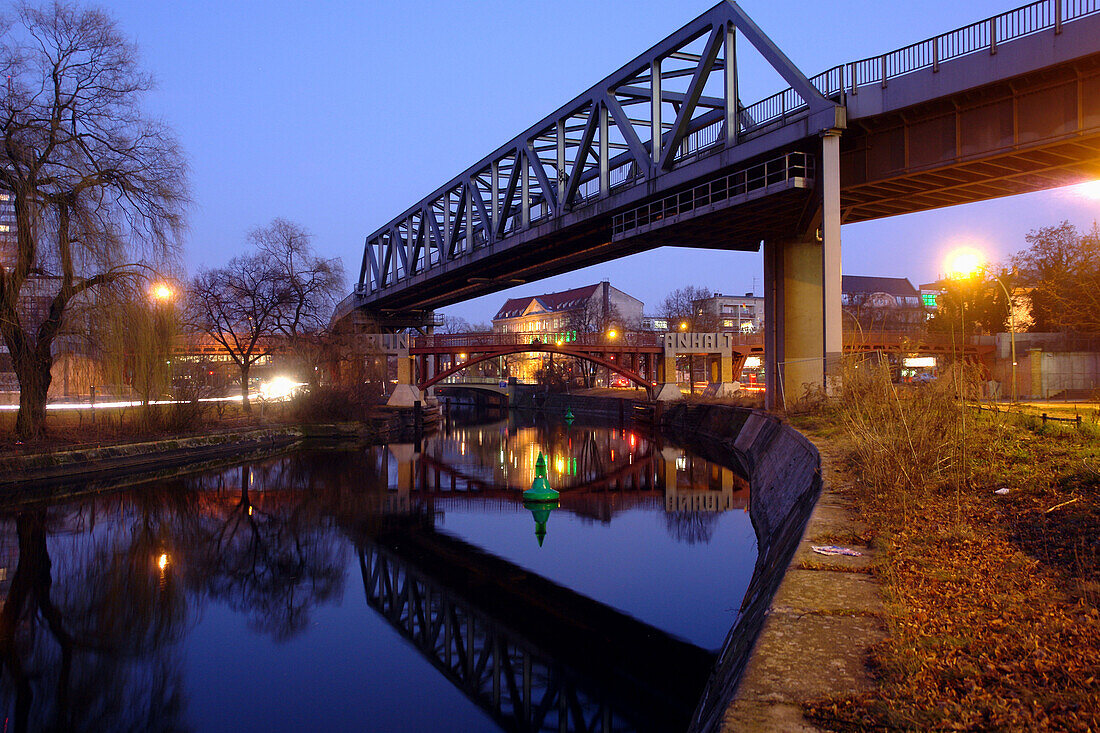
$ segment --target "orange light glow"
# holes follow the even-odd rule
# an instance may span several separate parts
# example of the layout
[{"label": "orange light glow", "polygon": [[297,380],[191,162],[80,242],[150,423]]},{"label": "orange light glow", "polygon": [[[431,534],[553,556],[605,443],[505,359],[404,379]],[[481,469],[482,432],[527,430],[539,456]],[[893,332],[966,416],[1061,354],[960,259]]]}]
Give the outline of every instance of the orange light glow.
[{"label": "orange light glow", "polygon": [[1089,181],[1072,187],[1072,191],[1078,196],[1084,199],[1095,201],[1100,201],[1100,180]]},{"label": "orange light glow", "polygon": [[949,253],[945,261],[946,273],[949,278],[956,279],[968,279],[974,276],[984,268],[986,260],[985,256],[977,250],[969,247],[963,247]]}]

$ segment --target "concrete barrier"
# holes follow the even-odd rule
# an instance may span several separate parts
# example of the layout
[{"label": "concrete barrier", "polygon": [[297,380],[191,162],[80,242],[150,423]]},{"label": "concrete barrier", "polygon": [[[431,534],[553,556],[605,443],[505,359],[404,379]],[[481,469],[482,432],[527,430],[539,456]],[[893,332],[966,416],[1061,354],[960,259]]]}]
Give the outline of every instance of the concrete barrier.
[{"label": "concrete barrier", "polygon": [[662,431],[710,456],[739,464],[750,481],[750,517],[757,536],[758,554],[753,574],[734,626],[727,635],[711,676],[697,706],[690,730],[704,732],[720,730],[726,710],[735,697],[738,685],[774,597],[801,539],[821,490],[820,457],[816,448],[807,438],[775,417],[760,411],[722,405],[674,404],[661,415],[660,424]]}]

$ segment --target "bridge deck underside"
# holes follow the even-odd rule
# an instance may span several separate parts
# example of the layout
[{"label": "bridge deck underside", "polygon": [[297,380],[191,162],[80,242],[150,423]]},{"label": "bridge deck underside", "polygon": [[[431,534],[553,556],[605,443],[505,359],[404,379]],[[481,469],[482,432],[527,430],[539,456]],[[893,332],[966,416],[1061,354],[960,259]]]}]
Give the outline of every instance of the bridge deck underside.
[{"label": "bridge deck underside", "polygon": [[1100,55],[1093,55],[1070,65],[1043,71],[973,90],[952,100],[923,104],[896,112],[854,120],[842,140],[842,209],[847,223],[1043,190],[1100,178]]},{"label": "bridge deck underside", "polygon": [[663,246],[687,246],[729,250],[756,251],[761,239],[788,235],[794,231],[812,193],[807,189],[791,188],[741,205],[683,219],[673,225],[617,241],[612,241],[612,215],[599,216],[567,230],[550,233],[517,247],[487,246],[466,261],[389,296],[373,307],[383,311],[438,307],[525,282],[533,281]]},{"label": "bridge deck underside", "polygon": [[680,219],[666,226],[658,226],[624,240],[635,252],[663,246],[674,246],[741,251],[758,251],[761,240],[792,237],[798,234],[812,204],[812,190],[791,188],[764,199],[748,202],[740,206],[721,209],[707,213],[698,213]]}]

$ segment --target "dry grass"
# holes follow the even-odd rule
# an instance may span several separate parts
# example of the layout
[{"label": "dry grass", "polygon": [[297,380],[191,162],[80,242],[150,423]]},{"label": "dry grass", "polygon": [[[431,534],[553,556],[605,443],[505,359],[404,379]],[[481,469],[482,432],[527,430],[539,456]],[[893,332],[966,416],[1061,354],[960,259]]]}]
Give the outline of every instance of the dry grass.
[{"label": "dry grass", "polygon": [[[878,683],[873,695],[820,700],[807,710],[817,723],[840,730],[1096,730],[1100,728],[1100,619],[1097,577],[1100,534],[1100,447],[1095,426],[1048,423],[1045,428],[1033,417],[973,410],[960,404],[954,387],[967,391],[967,375],[912,389],[892,386],[884,373],[869,368],[861,376],[849,372],[843,400],[815,418],[819,427],[834,429],[831,439],[848,448],[849,472],[860,494],[862,518],[873,528],[873,542],[883,557],[875,567],[887,595],[887,640],[875,650],[870,662]],[[1010,490],[1004,497],[992,493],[1003,486]]]}]

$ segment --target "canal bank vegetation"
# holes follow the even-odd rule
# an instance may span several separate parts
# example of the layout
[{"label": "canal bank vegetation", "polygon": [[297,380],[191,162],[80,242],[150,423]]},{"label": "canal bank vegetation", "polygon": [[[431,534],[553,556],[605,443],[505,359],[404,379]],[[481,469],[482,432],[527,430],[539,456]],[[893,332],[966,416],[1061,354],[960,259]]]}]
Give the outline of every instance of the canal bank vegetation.
[{"label": "canal bank vegetation", "polygon": [[1100,724],[1100,428],[1095,412],[1077,422],[1044,422],[1037,416],[990,409],[978,411],[967,397],[977,395],[977,376],[961,369],[930,384],[913,388],[892,384],[886,369],[864,362],[847,365],[842,396],[791,420],[821,444],[838,449],[846,457],[842,476],[827,479],[851,483],[868,533],[850,539],[871,545],[877,558],[871,569],[883,583],[887,639],[874,648],[869,663],[877,684],[871,694],[824,699],[807,706],[807,715],[827,729],[1096,730]]},{"label": "canal bank vegetation", "polygon": [[166,404],[133,404],[77,410],[58,410],[50,415],[48,427],[36,441],[20,441],[14,430],[16,415],[15,411],[0,411],[0,454],[46,452],[98,445],[167,439],[251,428],[279,427],[358,422],[371,423],[383,418],[388,412],[382,405],[381,384],[356,385],[326,385],[306,389],[286,400],[255,399],[252,412],[246,412],[240,402],[226,400],[200,401],[197,396]]}]

